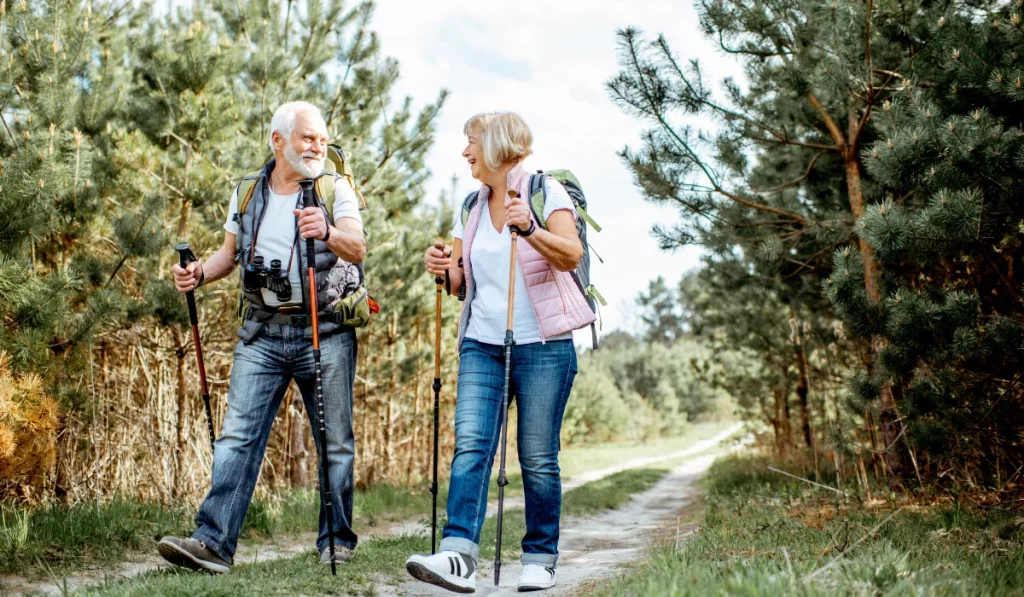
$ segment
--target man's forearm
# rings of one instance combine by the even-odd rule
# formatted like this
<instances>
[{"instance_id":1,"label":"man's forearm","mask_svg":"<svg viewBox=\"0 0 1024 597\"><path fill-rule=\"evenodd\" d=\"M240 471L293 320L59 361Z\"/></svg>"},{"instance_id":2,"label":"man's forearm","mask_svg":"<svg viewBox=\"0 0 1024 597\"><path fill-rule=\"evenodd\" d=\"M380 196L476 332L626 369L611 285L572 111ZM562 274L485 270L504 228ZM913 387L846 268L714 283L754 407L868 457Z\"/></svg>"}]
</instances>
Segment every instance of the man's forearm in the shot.
<instances>
[{"instance_id":1,"label":"man's forearm","mask_svg":"<svg viewBox=\"0 0 1024 597\"><path fill-rule=\"evenodd\" d=\"M330 236L327 242L327 246L337 256L349 263L357 264L362 262L365 256L366 250L365 241L361 230L357 231L343 230L331 225L330 230Z\"/></svg>"},{"instance_id":2,"label":"man's forearm","mask_svg":"<svg viewBox=\"0 0 1024 597\"><path fill-rule=\"evenodd\" d=\"M231 273L235 267L234 251L229 251L222 247L207 260L201 264L204 278L202 283L205 285L225 277Z\"/></svg>"}]
</instances>

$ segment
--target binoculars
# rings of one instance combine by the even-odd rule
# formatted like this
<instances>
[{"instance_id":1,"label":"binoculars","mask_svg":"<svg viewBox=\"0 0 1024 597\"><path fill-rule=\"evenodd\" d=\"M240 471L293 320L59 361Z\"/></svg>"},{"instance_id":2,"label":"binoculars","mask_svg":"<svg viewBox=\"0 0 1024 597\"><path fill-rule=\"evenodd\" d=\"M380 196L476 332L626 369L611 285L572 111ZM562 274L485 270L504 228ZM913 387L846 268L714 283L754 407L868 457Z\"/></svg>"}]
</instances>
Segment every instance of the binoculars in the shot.
<instances>
[{"instance_id":1,"label":"binoculars","mask_svg":"<svg viewBox=\"0 0 1024 597\"><path fill-rule=\"evenodd\" d=\"M279 302L284 303L291 301L292 289L287 271L282 271L282 262L277 259L272 260L268 269L265 265L263 256L256 256L245 268L243 275L243 287L246 292L254 293L265 287L275 294Z\"/></svg>"}]
</instances>

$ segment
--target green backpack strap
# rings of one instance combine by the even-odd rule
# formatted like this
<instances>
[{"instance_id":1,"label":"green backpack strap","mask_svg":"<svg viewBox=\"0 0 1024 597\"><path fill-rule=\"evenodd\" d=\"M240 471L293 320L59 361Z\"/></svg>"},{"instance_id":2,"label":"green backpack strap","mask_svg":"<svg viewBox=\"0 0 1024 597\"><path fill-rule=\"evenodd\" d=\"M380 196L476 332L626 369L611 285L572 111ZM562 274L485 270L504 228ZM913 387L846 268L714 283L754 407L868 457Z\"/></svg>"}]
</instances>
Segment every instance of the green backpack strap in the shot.
<instances>
[{"instance_id":1,"label":"green backpack strap","mask_svg":"<svg viewBox=\"0 0 1024 597\"><path fill-rule=\"evenodd\" d=\"M338 145L329 145L327 153L328 158L325 163L325 172L332 172L345 179L356 194L360 202L360 209L365 210L366 206L365 199L356 185L347 154ZM332 179L331 184L333 189L334 182ZM331 205L333 205L333 196L332 194ZM325 203L328 201L324 199Z\"/></svg>"},{"instance_id":2,"label":"green backpack strap","mask_svg":"<svg viewBox=\"0 0 1024 597\"><path fill-rule=\"evenodd\" d=\"M537 182L531 181L531 191L530 204L535 216L542 227L546 228L546 220L543 216L546 202L546 188L544 184L544 176L550 176L563 185L570 183L581 189L579 181L570 170L560 169L561 170L540 171L535 175ZM599 232L603 229L590 215L584 206L574 203L575 210L594 232Z\"/></svg>"},{"instance_id":3,"label":"green backpack strap","mask_svg":"<svg viewBox=\"0 0 1024 597\"><path fill-rule=\"evenodd\" d=\"M243 215L252 197L257 182L262 170L258 170L245 175L238 185L237 194L238 202L237 200L238 213Z\"/></svg>"},{"instance_id":4,"label":"green backpack strap","mask_svg":"<svg viewBox=\"0 0 1024 597\"><path fill-rule=\"evenodd\" d=\"M336 198L335 194L336 174L332 173L323 173L314 182L314 190L316 195L323 203L327 211L329 218L329 222L332 226L334 222L333 208Z\"/></svg>"}]
</instances>

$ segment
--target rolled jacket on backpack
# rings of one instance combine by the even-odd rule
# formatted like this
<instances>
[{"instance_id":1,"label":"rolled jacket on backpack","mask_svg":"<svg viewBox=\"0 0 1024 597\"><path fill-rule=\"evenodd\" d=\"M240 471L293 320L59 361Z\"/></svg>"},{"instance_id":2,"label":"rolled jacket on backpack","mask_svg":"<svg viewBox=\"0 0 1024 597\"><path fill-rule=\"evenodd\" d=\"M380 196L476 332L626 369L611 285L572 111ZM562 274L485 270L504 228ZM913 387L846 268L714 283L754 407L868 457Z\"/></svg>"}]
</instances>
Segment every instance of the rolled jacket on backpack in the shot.
<instances>
[{"instance_id":1,"label":"rolled jacket on backpack","mask_svg":"<svg viewBox=\"0 0 1024 597\"><path fill-rule=\"evenodd\" d=\"M528 296L537 318L542 342L549 338L588 326L596 321L596 315L570 272L558 271L535 249L527 242L520 242L517 251L517 261L523 274ZM464 256L470 255L473 241L481 220L482 208L488 205L490 188L482 184L479 199L471 211L465 227L462 252ZM466 297L461 314L457 345L461 348L468 326L475 287L470 259L463 259ZM530 174L521 165L517 165L507 174L507 188L518 192L520 196L529 197Z\"/></svg>"}]
</instances>

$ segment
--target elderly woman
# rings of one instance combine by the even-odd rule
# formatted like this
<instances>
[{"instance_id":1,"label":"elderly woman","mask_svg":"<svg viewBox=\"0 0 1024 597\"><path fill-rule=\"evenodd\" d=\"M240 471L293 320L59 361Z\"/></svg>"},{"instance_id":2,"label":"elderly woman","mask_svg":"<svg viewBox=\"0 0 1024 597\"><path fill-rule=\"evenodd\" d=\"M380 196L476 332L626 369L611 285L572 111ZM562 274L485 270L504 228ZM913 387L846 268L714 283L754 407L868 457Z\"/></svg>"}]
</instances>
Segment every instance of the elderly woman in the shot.
<instances>
[{"instance_id":1,"label":"elderly woman","mask_svg":"<svg viewBox=\"0 0 1024 597\"><path fill-rule=\"evenodd\" d=\"M558 547L561 499L561 484L558 457L560 427L578 365L571 331L590 324L594 316L570 274L584 253L575 228L576 211L566 190L554 179L546 178L545 228L536 222L526 201L530 176L520 163L531 153L532 135L524 121L515 113L490 113L473 116L463 127L469 142L462 154L481 187L464 226L459 218L452 233L455 246L442 250L432 247L425 254L426 271L449 280L452 294L465 283L466 297L459 328L459 365L455 432L456 440L447 505L448 518L437 555L409 557L405 566L414 578L458 592L473 593L481 530L485 519L490 472L498 445L504 381L504 340L507 322L511 227L521 230L516 262L513 337L509 396L518 400L518 452L525 492L526 534L522 541L522 571L518 585L520 591L544 589L554 586Z\"/></svg>"}]
</instances>

